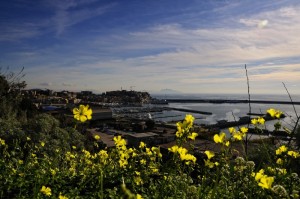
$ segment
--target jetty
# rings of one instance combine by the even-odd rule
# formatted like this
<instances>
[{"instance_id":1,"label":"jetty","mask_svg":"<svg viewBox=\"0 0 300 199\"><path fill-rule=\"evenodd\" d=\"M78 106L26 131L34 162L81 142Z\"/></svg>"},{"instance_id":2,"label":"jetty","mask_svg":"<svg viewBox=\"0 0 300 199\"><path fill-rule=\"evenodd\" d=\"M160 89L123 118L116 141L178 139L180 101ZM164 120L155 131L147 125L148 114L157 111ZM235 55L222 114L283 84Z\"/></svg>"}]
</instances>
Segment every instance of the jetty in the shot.
<instances>
[{"instance_id":1,"label":"jetty","mask_svg":"<svg viewBox=\"0 0 300 199\"><path fill-rule=\"evenodd\" d=\"M201 111L188 109L178 108L168 107L164 107L169 110L181 111L182 112L195 113L207 115L212 115L212 113L210 112Z\"/></svg>"}]
</instances>

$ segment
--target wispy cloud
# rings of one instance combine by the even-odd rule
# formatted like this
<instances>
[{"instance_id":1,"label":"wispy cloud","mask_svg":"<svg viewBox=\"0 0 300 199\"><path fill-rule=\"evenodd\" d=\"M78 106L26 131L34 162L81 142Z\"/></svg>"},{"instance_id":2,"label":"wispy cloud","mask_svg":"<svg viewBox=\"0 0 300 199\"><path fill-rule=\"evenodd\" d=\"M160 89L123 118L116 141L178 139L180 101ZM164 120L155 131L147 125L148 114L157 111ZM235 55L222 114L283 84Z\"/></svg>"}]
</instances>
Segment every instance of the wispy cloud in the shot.
<instances>
[{"instance_id":1,"label":"wispy cloud","mask_svg":"<svg viewBox=\"0 0 300 199\"><path fill-rule=\"evenodd\" d=\"M23 39L32 38L36 36L40 33L39 26L36 25L31 23L16 24L12 24L14 25L7 23L1 25L0 38L0 42L3 41L9 41L7 42L16 41Z\"/></svg>"},{"instance_id":2,"label":"wispy cloud","mask_svg":"<svg viewBox=\"0 0 300 199\"><path fill-rule=\"evenodd\" d=\"M38 36L42 36L49 33L53 31L58 35L62 34L65 30L67 28L87 20L104 14L118 4L112 3L105 5L97 5L99 4L92 5L98 1L96 0L77 1L75 0L46 0L35 4L42 12L43 10L46 14L42 17L32 18L27 17L25 18L18 18L12 17L5 21L1 21L0 24L1 29L0 34L0 41L8 41L8 42L34 38ZM22 11L22 7L25 11L30 5L24 4L18 4L18 6L21 10L16 12Z\"/></svg>"},{"instance_id":3,"label":"wispy cloud","mask_svg":"<svg viewBox=\"0 0 300 199\"><path fill-rule=\"evenodd\" d=\"M56 32L58 35L62 33L63 33L66 28L84 21L93 17L95 17L103 14L116 5L115 3L103 6L98 6L98 5L94 7L88 5L92 4L96 2L96 0L78 1L73 0L69 1L62 1L56 0L58 1L49 1L49 3L53 6L55 10L55 14L52 19L56 27Z\"/></svg>"},{"instance_id":4,"label":"wispy cloud","mask_svg":"<svg viewBox=\"0 0 300 199\"><path fill-rule=\"evenodd\" d=\"M178 9L166 17L157 11L151 15L147 14L135 16L145 18L145 24L131 25L135 22L128 21L125 14L122 22L130 24L126 28L121 24L114 24L113 28L107 32L96 24L88 34L83 34L81 29L76 29L85 22L89 22L94 17L98 19L111 11L115 13L123 8L117 4L104 5L95 0L85 1L49 1L47 5L51 5L52 14L47 21L41 21L29 28L22 29L29 32L22 37L21 35L11 36L11 40L18 37L22 39L35 37L43 31L54 34L59 41L45 47L27 48L10 55L30 66L27 70L29 84L38 86L40 82L55 82L50 87L54 89L61 88L84 89L88 87L92 89L103 91L123 87L137 86L136 89L159 90L166 87L187 92L203 92L207 91L216 92L241 92L246 90L244 63L247 64L250 78L253 88L264 92L285 80L289 85L299 85L300 72L298 63L300 59L300 5L296 3L291 4L287 1L274 2L272 1L260 2L245 1L223 2L221 6L214 6L222 3L210 2L207 10L191 6ZM127 12L133 15L143 11ZM148 17L157 16L152 22ZM24 26L11 26L11 28L20 28ZM143 4L133 7L138 8Z\"/></svg>"}]
</instances>

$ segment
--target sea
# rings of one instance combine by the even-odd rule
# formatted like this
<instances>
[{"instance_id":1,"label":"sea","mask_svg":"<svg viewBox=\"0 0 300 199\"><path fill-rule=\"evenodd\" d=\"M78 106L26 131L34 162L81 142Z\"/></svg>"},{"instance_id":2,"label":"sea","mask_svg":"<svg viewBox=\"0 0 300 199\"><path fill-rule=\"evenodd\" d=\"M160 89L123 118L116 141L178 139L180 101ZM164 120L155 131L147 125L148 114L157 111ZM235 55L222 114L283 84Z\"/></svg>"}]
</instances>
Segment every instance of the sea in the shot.
<instances>
[{"instance_id":1,"label":"sea","mask_svg":"<svg viewBox=\"0 0 300 199\"><path fill-rule=\"evenodd\" d=\"M200 111L211 112L213 115L207 115L192 113L195 118L195 124L199 125L203 124L207 125L216 123L221 120L232 121L238 121L240 117L248 116L247 115L249 112L249 103L170 103L168 104L159 106L165 106L175 108L180 108ZM250 104L251 108L251 113L265 114L268 109L272 108L281 110L286 116L285 118L281 120L282 125L292 129L295 124L296 119L300 114L300 105L284 104L266 104L254 103ZM165 94L163 95L153 95L151 96L161 100L168 99L211 99L234 100L248 100L248 95L229 94L225 95L217 94ZM151 117L156 121L165 122L175 122L183 120L186 114L190 114L186 112L170 110L161 112L151 113ZM278 101L291 101L288 95L255 95L254 94L250 95L250 100ZM278 121L270 121L266 123L266 128L270 130L274 130L274 123ZM291 95L293 102L300 102L300 95Z\"/></svg>"}]
</instances>

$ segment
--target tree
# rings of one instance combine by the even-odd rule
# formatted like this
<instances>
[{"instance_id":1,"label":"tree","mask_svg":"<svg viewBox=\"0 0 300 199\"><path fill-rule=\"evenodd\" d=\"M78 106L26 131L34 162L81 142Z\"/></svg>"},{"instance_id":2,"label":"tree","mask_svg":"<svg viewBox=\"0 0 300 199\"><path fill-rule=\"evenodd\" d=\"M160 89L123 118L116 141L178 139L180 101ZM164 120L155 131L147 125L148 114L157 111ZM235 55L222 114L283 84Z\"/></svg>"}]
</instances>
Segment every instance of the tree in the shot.
<instances>
[{"instance_id":1,"label":"tree","mask_svg":"<svg viewBox=\"0 0 300 199\"><path fill-rule=\"evenodd\" d=\"M7 95L9 89L9 85L7 81L3 75L0 75L0 95L1 99L6 96L6 93Z\"/></svg>"},{"instance_id":2,"label":"tree","mask_svg":"<svg viewBox=\"0 0 300 199\"><path fill-rule=\"evenodd\" d=\"M8 97L13 97L14 101L16 101L16 97L20 98L19 97L21 93L19 92L26 87L26 82L20 80L26 75L22 72L24 71L24 66L18 73L10 72L8 72L8 69L4 72L1 71L1 67L0 70L0 96L3 97L7 98Z\"/></svg>"},{"instance_id":3,"label":"tree","mask_svg":"<svg viewBox=\"0 0 300 199\"><path fill-rule=\"evenodd\" d=\"M0 118L13 116L14 115L18 114L19 111L20 113L20 103L22 102L23 98L23 97L20 91L26 87L26 85L25 81L21 81L21 80L24 76L23 72L24 68L21 69L20 72L16 73L12 72L8 72L8 68L3 73L0 67Z\"/></svg>"}]
</instances>

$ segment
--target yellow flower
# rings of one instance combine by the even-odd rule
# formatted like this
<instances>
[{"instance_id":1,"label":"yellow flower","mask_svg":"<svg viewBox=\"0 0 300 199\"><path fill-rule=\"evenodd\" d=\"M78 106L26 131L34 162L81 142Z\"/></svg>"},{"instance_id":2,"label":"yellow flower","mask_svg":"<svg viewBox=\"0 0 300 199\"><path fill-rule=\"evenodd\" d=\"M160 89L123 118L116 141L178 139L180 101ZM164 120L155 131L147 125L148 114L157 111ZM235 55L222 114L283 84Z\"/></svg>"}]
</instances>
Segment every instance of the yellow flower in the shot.
<instances>
[{"instance_id":1,"label":"yellow flower","mask_svg":"<svg viewBox=\"0 0 300 199\"><path fill-rule=\"evenodd\" d=\"M251 123L254 125L258 124L262 124L262 126L265 122L265 119L261 117L259 118L255 118L251 120Z\"/></svg>"},{"instance_id":2,"label":"yellow flower","mask_svg":"<svg viewBox=\"0 0 300 199\"><path fill-rule=\"evenodd\" d=\"M261 117L259 118L258 119L258 123L262 124L262 126L265 122L265 119Z\"/></svg>"},{"instance_id":3,"label":"yellow flower","mask_svg":"<svg viewBox=\"0 0 300 199\"><path fill-rule=\"evenodd\" d=\"M92 119L92 111L93 110L89 109L89 105L83 106L85 105L80 105L79 108L74 108L73 110L74 118L79 121L84 122L88 120Z\"/></svg>"},{"instance_id":4,"label":"yellow flower","mask_svg":"<svg viewBox=\"0 0 300 199\"><path fill-rule=\"evenodd\" d=\"M26 137L26 140L29 141L32 139L30 137Z\"/></svg>"},{"instance_id":5,"label":"yellow flower","mask_svg":"<svg viewBox=\"0 0 300 199\"><path fill-rule=\"evenodd\" d=\"M141 173L139 171L135 171L135 174L139 176L140 176Z\"/></svg>"},{"instance_id":6,"label":"yellow flower","mask_svg":"<svg viewBox=\"0 0 300 199\"><path fill-rule=\"evenodd\" d=\"M81 151L85 154L84 155L87 159L91 158L91 156L90 152L84 149Z\"/></svg>"},{"instance_id":7,"label":"yellow flower","mask_svg":"<svg viewBox=\"0 0 300 199\"><path fill-rule=\"evenodd\" d=\"M253 173L252 176L254 176L256 181L259 181L264 175L264 170L262 169L257 173Z\"/></svg>"},{"instance_id":8,"label":"yellow flower","mask_svg":"<svg viewBox=\"0 0 300 199\"><path fill-rule=\"evenodd\" d=\"M160 153L160 148L156 147L152 147L151 149L153 153L159 155Z\"/></svg>"},{"instance_id":9,"label":"yellow flower","mask_svg":"<svg viewBox=\"0 0 300 199\"><path fill-rule=\"evenodd\" d=\"M4 140L0 138L0 144L4 146L5 144L5 140Z\"/></svg>"},{"instance_id":10,"label":"yellow flower","mask_svg":"<svg viewBox=\"0 0 300 199\"><path fill-rule=\"evenodd\" d=\"M134 181L136 185L140 185L143 184L142 178L139 176L135 176L134 179Z\"/></svg>"},{"instance_id":11,"label":"yellow flower","mask_svg":"<svg viewBox=\"0 0 300 199\"><path fill-rule=\"evenodd\" d=\"M240 127L242 128L240 130L242 134L246 134L248 132L248 128L244 127Z\"/></svg>"},{"instance_id":12,"label":"yellow flower","mask_svg":"<svg viewBox=\"0 0 300 199\"><path fill-rule=\"evenodd\" d=\"M274 177L269 177L265 175L266 176L264 176L261 178L259 183L257 184L260 186L265 189L270 189L272 186L273 181L274 183Z\"/></svg>"},{"instance_id":13,"label":"yellow flower","mask_svg":"<svg viewBox=\"0 0 300 199\"><path fill-rule=\"evenodd\" d=\"M232 134L236 133L236 129L232 127L230 127L229 130L230 133Z\"/></svg>"},{"instance_id":14,"label":"yellow flower","mask_svg":"<svg viewBox=\"0 0 300 199\"><path fill-rule=\"evenodd\" d=\"M50 171L52 175L56 175L56 170L50 168Z\"/></svg>"},{"instance_id":15,"label":"yellow flower","mask_svg":"<svg viewBox=\"0 0 300 199\"><path fill-rule=\"evenodd\" d=\"M282 153L287 151L289 149L284 145L280 146L276 151L276 155L278 155L282 154Z\"/></svg>"},{"instance_id":16,"label":"yellow flower","mask_svg":"<svg viewBox=\"0 0 300 199\"><path fill-rule=\"evenodd\" d=\"M280 158L278 158L276 162L276 163L280 165L283 164L283 160Z\"/></svg>"},{"instance_id":17,"label":"yellow flower","mask_svg":"<svg viewBox=\"0 0 300 199\"><path fill-rule=\"evenodd\" d=\"M264 189L270 189L272 186L273 181L274 183L274 177L270 177L264 174L264 170L262 169L257 173L252 173L252 176L256 178L255 179L258 183L258 185ZM273 169L269 167L268 170Z\"/></svg>"},{"instance_id":18,"label":"yellow flower","mask_svg":"<svg viewBox=\"0 0 300 199\"><path fill-rule=\"evenodd\" d=\"M114 137L113 140L115 141L115 145L118 147L121 147L124 148L122 147L126 145L126 141L124 138L123 140L121 136L116 136L118 137Z\"/></svg>"},{"instance_id":19,"label":"yellow flower","mask_svg":"<svg viewBox=\"0 0 300 199\"><path fill-rule=\"evenodd\" d=\"M96 135L94 136L95 140L99 140L100 138L100 136L98 135Z\"/></svg>"},{"instance_id":20,"label":"yellow flower","mask_svg":"<svg viewBox=\"0 0 300 199\"><path fill-rule=\"evenodd\" d=\"M300 156L299 152L292 151L288 151L288 155L293 157L296 158L300 157Z\"/></svg>"},{"instance_id":21,"label":"yellow flower","mask_svg":"<svg viewBox=\"0 0 300 199\"><path fill-rule=\"evenodd\" d=\"M182 155L187 154L188 150L186 148L180 147L179 147L177 151L180 155Z\"/></svg>"},{"instance_id":22,"label":"yellow flower","mask_svg":"<svg viewBox=\"0 0 300 199\"><path fill-rule=\"evenodd\" d=\"M230 142L228 140L224 145L228 147L230 144Z\"/></svg>"},{"instance_id":23,"label":"yellow flower","mask_svg":"<svg viewBox=\"0 0 300 199\"><path fill-rule=\"evenodd\" d=\"M136 199L143 199L141 195L139 194L137 194L136 197Z\"/></svg>"},{"instance_id":24,"label":"yellow flower","mask_svg":"<svg viewBox=\"0 0 300 199\"><path fill-rule=\"evenodd\" d=\"M187 114L185 118L185 120L191 127L195 119L192 115L188 114Z\"/></svg>"},{"instance_id":25,"label":"yellow flower","mask_svg":"<svg viewBox=\"0 0 300 199\"><path fill-rule=\"evenodd\" d=\"M176 153L177 152L179 147L176 145L175 145L170 148L168 148L168 150L174 153Z\"/></svg>"},{"instance_id":26,"label":"yellow flower","mask_svg":"<svg viewBox=\"0 0 300 199\"><path fill-rule=\"evenodd\" d=\"M185 154L182 156L182 160L188 161L185 163L188 164L191 162L196 163L196 157L191 154Z\"/></svg>"},{"instance_id":27,"label":"yellow flower","mask_svg":"<svg viewBox=\"0 0 300 199\"><path fill-rule=\"evenodd\" d=\"M148 167L150 168L153 173L158 173L159 170L153 166Z\"/></svg>"},{"instance_id":28,"label":"yellow flower","mask_svg":"<svg viewBox=\"0 0 300 199\"><path fill-rule=\"evenodd\" d=\"M42 187L40 190L40 193L41 191L44 195L48 196L51 196L51 188L43 186Z\"/></svg>"},{"instance_id":29,"label":"yellow flower","mask_svg":"<svg viewBox=\"0 0 300 199\"><path fill-rule=\"evenodd\" d=\"M68 197L61 195L61 192L59 195L59 199L68 199Z\"/></svg>"},{"instance_id":30,"label":"yellow flower","mask_svg":"<svg viewBox=\"0 0 300 199\"><path fill-rule=\"evenodd\" d=\"M235 140L242 140L243 136L244 138L247 132L248 132L248 128L244 127L241 128L240 131L236 131L236 129L232 127L228 129L230 130L229 131L232 135Z\"/></svg>"},{"instance_id":31,"label":"yellow flower","mask_svg":"<svg viewBox=\"0 0 300 199\"><path fill-rule=\"evenodd\" d=\"M140 163L143 165L147 164L146 163L146 161L147 160L144 159L140 160Z\"/></svg>"},{"instance_id":32,"label":"yellow flower","mask_svg":"<svg viewBox=\"0 0 300 199\"><path fill-rule=\"evenodd\" d=\"M276 111L275 109L270 109L268 111L267 109L267 113L272 117L275 117Z\"/></svg>"},{"instance_id":33,"label":"yellow flower","mask_svg":"<svg viewBox=\"0 0 300 199\"><path fill-rule=\"evenodd\" d=\"M23 160L18 160L19 165L20 164L23 164L24 163Z\"/></svg>"},{"instance_id":34,"label":"yellow flower","mask_svg":"<svg viewBox=\"0 0 300 199\"><path fill-rule=\"evenodd\" d=\"M120 159L119 162L120 167L122 168L126 168L126 165L128 165L128 161L125 159Z\"/></svg>"},{"instance_id":35,"label":"yellow flower","mask_svg":"<svg viewBox=\"0 0 300 199\"><path fill-rule=\"evenodd\" d=\"M187 161L186 164L189 165L191 161L192 162L195 163L196 161L196 157L191 154L186 153L189 151L187 149L182 147L177 147L179 146L175 145L170 148L168 148L169 151L174 153L178 153L180 157L181 160L183 161Z\"/></svg>"},{"instance_id":36,"label":"yellow flower","mask_svg":"<svg viewBox=\"0 0 300 199\"><path fill-rule=\"evenodd\" d=\"M108 154L106 150L100 150L98 154L101 158L101 160L108 158Z\"/></svg>"},{"instance_id":37,"label":"yellow flower","mask_svg":"<svg viewBox=\"0 0 300 199\"><path fill-rule=\"evenodd\" d=\"M146 153L149 157L150 156L153 154L151 150L149 149L151 148L146 148Z\"/></svg>"},{"instance_id":38,"label":"yellow flower","mask_svg":"<svg viewBox=\"0 0 300 199\"><path fill-rule=\"evenodd\" d=\"M209 160L204 160L205 164L205 166L210 167L208 168L212 168L216 165L208 159Z\"/></svg>"},{"instance_id":39,"label":"yellow flower","mask_svg":"<svg viewBox=\"0 0 300 199\"><path fill-rule=\"evenodd\" d=\"M275 169L271 167L267 167L268 171L272 173L275 173Z\"/></svg>"},{"instance_id":40,"label":"yellow flower","mask_svg":"<svg viewBox=\"0 0 300 199\"><path fill-rule=\"evenodd\" d=\"M254 126L255 125L258 123L258 119L254 118L251 120L251 122Z\"/></svg>"},{"instance_id":41,"label":"yellow flower","mask_svg":"<svg viewBox=\"0 0 300 199\"><path fill-rule=\"evenodd\" d=\"M177 127L176 137L180 137L179 138L183 136L184 132L183 128L182 130L182 125L184 125L180 122L178 122L176 123Z\"/></svg>"},{"instance_id":42,"label":"yellow flower","mask_svg":"<svg viewBox=\"0 0 300 199\"><path fill-rule=\"evenodd\" d=\"M282 169L278 168L277 169L279 173L284 175L288 173L287 172L286 169Z\"/></svg>"},{"instance_id":43,"label":"yellow flower","mask_svg":"<svg viewBox=\"0 0 300 199\"><path fill-rule=\"evenodd\" d=\"M225 141L226 135L224 132L221 132L219 135L217 134L214 135L214 139L215 143L223 143Z\"/></svg>"},{"instance_id":44,"label":"yellow flower","mask_svg":"<svg viewBox=\"0 0 300 199\"><path fill-rule=\"evenodd\" d=\"M73 149L76 149L76 146L72 146Z\"/></svg>"},{"instance_id":45,"label":"yellow flower","mask_svg":"<svg viewBox=\"0 0 300 199\"><path fill-rule=\"evenodd\" d=\"M215 156L214 152L210 151L206 150L208 151L205 151L206 156L207 154L208 159L210 159Z\"/></svg>"},{"instance_id":46,"label":"yellow flower","mask_svg":"<svg viewBox=\"0 0 300 199\"><path fill-rule=\"evenodd\" d=\"M270 116L274 118L274 117L279 118L281 117L282 113L280 110L270 109L268 110L267 111L267 112Z\"/></svg>"},{"instance_id":47,"label":"yellow flower","mask_svg":"<svg viewBox=\"0 0 300 199\"><path fill-rule=\"evenodd\" d=\"M45 146L45 142L42 142L40 143L43 148Z\"/></svg>"},{"instance_id":48,"label":"yellow flower","mask_svg":"<svg viewBox=\"0 0 300 199\"><path fill-rule=\"evenodd\" d=\"M230 133L231 133L233 138L236 140L242 140L245 135L248 131L248 128L244 127L241 128L241 132L236 130L236 129L232 127L228 129Z\"/></svg>"},{"instance_id":49,"label":"yellow flower","mask_svg":"<svg viewBox=\"0 0 300 199\"><path fill-rule=\"evenodd\" d=\"M239 132L237 132L233 134L233 138L237 140L243 140L241 139L245 136Z\"/></svg>"},{"instance_id":50,"label":"yellow flower","mask_svg":"<svg viewBox=\"0 0 300 199\"><path fill-rule=\"evenodd\" d=\"M194 140L195 140L195 138L199 135L197 133L193 132L192 134L188 136L189 139Z\"/></svg>"},{"instance_id":51,"label":"yellow flower","mask_svg":"<svg viewBox=\"0 0 300 199\"><path fill-rule=\"evenodd\" d=\"M140 142L139 148L143 149L144 147L145 149L146 145L144 142Z\"/></svg>"}]
</instances>

